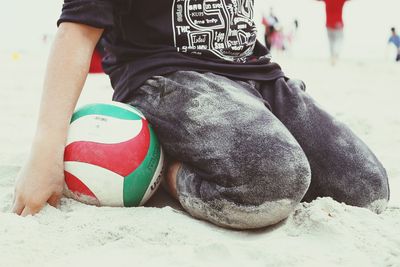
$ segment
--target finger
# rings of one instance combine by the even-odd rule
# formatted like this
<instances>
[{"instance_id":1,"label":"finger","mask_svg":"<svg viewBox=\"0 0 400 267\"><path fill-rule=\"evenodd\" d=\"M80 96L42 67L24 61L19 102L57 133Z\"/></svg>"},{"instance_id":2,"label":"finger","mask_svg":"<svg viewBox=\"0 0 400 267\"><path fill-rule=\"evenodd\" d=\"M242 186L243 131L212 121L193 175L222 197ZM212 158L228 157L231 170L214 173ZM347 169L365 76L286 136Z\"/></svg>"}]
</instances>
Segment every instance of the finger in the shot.
<instances>
[{"instance_id":1,"label":"finger","mask_svg":"<svg viewBox=\"0 0 400 267\"><path fill-rule=\"evenodd\" d=\"M23 217L26 217L28 215L33 215L37 213L42 209L43 205L36 205L34 204L30 206L26 205L21 213L22 218Z\"/></svg>"},{"instance_id":2,"label":"finger","mask_svg":"<svg viewBox=\"0 0 400 267\"><path fill-rule=\"evenodd\" d=\"M24 206L23 202L17 199L15 199L13 205L12 212L18 214L16 215L21 215L21 214L23 210L25 205Z\"/></svg>"},{"instance_id":3,"label":"finger","mask_svg":"<svg viewBox=\"0 0 400 267\"><path fill-rule=\"evenodd\" d=\"M29 216L27 215L31 215L33 214L31 210L28 206L25 206L22 212L21 211L21 216L24 217Z\"/></svg>"},{"instance_id":4,"label":"finger","mask_svg":"<svg viewBox=\"0 0 400 267\"><path fill-rule=\"evenodd\" d=\"M57 208L59 206L61 197L61 194L53 194L49 199L47 202L52 206Z\"/></svg>"}]
</instances>

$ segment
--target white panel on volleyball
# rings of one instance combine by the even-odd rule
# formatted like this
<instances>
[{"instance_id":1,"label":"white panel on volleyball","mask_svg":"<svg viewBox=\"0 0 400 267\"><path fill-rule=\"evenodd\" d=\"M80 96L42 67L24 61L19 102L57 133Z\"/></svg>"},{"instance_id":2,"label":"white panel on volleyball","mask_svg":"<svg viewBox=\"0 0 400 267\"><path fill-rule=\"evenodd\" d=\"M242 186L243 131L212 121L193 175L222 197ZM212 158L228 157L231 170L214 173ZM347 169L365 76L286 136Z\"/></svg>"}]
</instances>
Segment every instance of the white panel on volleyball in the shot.
<instances>
[{"instance_id":1,"label":"white panel on volleyball","mask_svg":"<svg viewBox=\"0 0 400 267\"><path fill-rule=\"evenodd\" d=\"M127 120L101 115L88 115L78 119L71 123L69 130L67 144L68 145L74 142L82 141L110 144L114 144L127 141L137 136L142 129L143 125L142 120Z\"/></svg>"},{"instance_id":2,"label":"white panel on volleyball","mask_svg":"<svg viewBox=\"0 0 400 267\"><path fill-rule=\"evenodd\" d=\"M86 163L72 161L64 162L65 170L70 173L76 177L86 185L95 195L99 201L100 205L111 206L117 206L121 207L124 206L123 195L124 177L121 176L104 168L94 165Z\"/></svg>"},{"instance_id":3,"label":"white panel on volleyball","mask_svg":"<svg viewBox=\"0 0 400 267\"><path fill-rule=\"evenodd\" d=\"M157 181L163 168L164 160L164 155L162 147L160 147L160 157L158 165L150 183L139 205L140 206L147 202L147 201L157 189L160 184L161 184L161 180ZM152 185L156 182L157 182L156 187L152 189ZM160 177L160 179L163 179L163 177Z\"/></svg>"}]
</instances>

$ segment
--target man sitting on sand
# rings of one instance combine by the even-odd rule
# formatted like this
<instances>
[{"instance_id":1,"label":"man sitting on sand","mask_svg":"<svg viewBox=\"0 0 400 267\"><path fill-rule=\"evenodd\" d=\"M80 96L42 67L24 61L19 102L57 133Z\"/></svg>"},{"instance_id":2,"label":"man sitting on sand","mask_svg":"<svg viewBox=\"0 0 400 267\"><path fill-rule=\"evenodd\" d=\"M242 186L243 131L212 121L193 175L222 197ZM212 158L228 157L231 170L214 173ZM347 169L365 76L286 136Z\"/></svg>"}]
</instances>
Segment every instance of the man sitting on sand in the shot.
<instances>
[{"instance_id":1,"label":"man sitting on sand","mask_svg":"<svg viewBox=\"0 0 400 267\"><path fill-rule=\"evenodd\" d=\"M257 41L252 0L235 1L177 0L116 1L102 0L65 0L47 70L37 129L29 159L20 173L16 188L13 212L24 215L37 213L46 203L56 206L61 196L64 182L63 167L63 154L70 118L85 82L93 49L101 37L105 47L104 66L114 89L114 99L138 107L152 124L170 161L167 179L171 193L176 197L189 214L221 226L242 229L265 227L287 218L300 202L328 196L346 204L369 208L377 213L384 210L389 197L388 181L385 169L366 145L347 127L320 108L305 90L305 83L287 78L277 63L271 62L268 50Z\"/></svg>"}]
</instances>

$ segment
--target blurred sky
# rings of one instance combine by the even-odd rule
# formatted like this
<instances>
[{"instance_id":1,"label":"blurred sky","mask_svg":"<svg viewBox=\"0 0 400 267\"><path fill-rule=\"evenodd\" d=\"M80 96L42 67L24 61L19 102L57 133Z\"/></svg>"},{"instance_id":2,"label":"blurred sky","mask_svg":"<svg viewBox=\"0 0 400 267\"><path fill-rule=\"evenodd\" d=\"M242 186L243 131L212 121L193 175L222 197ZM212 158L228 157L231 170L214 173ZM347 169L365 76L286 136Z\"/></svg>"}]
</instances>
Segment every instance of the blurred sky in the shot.
<instances>
[{"instance_id":1,"label":"blurred sky","mask_svg":"<svg viewBox=\"0 0 400 267\"><path fill-rule=\"evenodd\" d=\"M384 57L390 26L396 26L400 29L400 0L351 0L345 8L344 14L346 29L346 41L344 47L344 57L367 59L371 58L380 59ZM0 10L0 31L1 35L0 52L5 53L16 51L24 52L44 49L42 39L44 33L52 37L56 30L56 21L61 12L62 0L38 0L34 1L24 0L4 1ZM324 21L324 4L314 0L255 0L256 6L256 21L260 22L262 13L269 14L269 8L273 7L286 31L292 26L293 19L297 18L301 24L299 34L294 51L298 56L321 58L327 56L328 51ZM263 40L262 34L263 30L260 25L259 36Z\"/></svg>"}]
</instances>

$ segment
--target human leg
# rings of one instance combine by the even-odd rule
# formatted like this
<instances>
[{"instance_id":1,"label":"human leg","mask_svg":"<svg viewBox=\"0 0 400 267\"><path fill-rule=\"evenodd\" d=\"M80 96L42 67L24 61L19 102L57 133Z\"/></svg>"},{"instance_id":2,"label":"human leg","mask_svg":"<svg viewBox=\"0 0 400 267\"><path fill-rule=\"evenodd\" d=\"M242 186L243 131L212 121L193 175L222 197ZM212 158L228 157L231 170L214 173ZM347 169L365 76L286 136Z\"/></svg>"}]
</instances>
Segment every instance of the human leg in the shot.
<instances>
[{"instance_id":1,"label":"human leg","mask_svg":"<svg viewBox=\"0 0 400 267\"><path fill-rule=\"evenodd\" d=\"M142 110L156 131L163 147L169 157L182 163L177 173L176 182L178 198L183 207L193 216L222 226L242 229L264 227L278 222L287 217L304 196L309 184L310 175L308 162L300 146L287 130L265 106L258 92L253 88L210 73L200 74L195 72L181 71L161 77L154 77L146 82L138 91L130 103Z\"/></svg>"},{"instance_id":2,"label":"human leg","mask_svg":"<svg viewBox=\"0 0 400 267\"><path fill-rule=\"evenodd\" d=\"M292 80L286 82L282 79L274 83L264 83L260 88L263 95L271 104L273 113L279 118L297 140L304 151L310 163L312 175L311 185L304 198L305 201L310 201L318 197L330 196L336 200L351 205L366 207L378 213L383 211L389 198L389 188L387 174L382 165L368 147L350 129L323 110L304 90L304 83Z\"/></svg>"},{"instance_id":3,"label":"human leg","mask_svg":"<svg viewBox=\"0 0 400 267\"><path fill-rule=\"evenodd\" d=\"M335 57L335 43L333 30L332 30L328 28L327 31L328 40L329 44L330 57L332 65L334 65L336 60Z\"/></svg>"},{"instance_id":4,"label":"human leg","mask_svg":"<svg viewBox=\"0 0 400 267\"><path fill-rule=\"evenodd\" d=\"M343 39L343 29L333 29L327 28L328 39L329 43L330 52L331 60L332 65L335 65L339 57L342 45Z\"/></svg>"}]
</instances>

